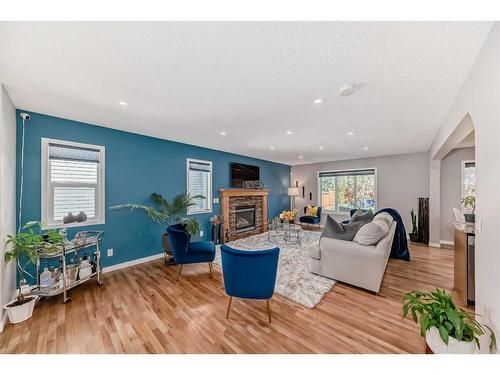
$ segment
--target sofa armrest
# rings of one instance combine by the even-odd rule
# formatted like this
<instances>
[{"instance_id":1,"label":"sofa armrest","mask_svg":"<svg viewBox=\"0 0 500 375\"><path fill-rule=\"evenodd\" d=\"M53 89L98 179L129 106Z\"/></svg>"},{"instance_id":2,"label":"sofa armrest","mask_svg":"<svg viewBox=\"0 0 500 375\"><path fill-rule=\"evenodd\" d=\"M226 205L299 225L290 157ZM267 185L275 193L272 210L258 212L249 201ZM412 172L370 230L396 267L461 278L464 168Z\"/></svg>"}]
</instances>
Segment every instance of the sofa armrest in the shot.
<instances>
[{"instance_id":1,"label":"sofa armrest","mask_svg":"<svg viewBox=\"0 0 500 375\"><path fill-rule=\"evenodd\" d=\"M307 253L310 258L319 260L321 258L320 245L319 241L315 241L315 242L308 244L306 248Z\"/></svg>"}]
</instances>

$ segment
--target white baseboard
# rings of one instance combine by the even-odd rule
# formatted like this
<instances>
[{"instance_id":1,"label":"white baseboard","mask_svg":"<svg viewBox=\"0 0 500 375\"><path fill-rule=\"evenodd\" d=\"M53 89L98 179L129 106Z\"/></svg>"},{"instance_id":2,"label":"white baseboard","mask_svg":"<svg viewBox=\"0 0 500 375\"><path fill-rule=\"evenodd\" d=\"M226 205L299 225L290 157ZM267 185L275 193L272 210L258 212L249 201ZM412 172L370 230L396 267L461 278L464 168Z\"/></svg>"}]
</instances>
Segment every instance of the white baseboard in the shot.
<instances>
[{"instance_id":1,"label":"white baseboard","mask_svg":"<svg viewBox=\"0 0 500 375\"><path fill-rule=\"evenodd\" d=\"M110 272L129 267L143 263L162 258L164 257L164 253L162 251L161 253L146 257L134 260L121 263L106 267L103 267L103 268L102 272L105 273Z\"/></svg>"},{"instance_id":2,"label":"white baseboard","mask_svg":"<svg viewBox=\"0 0 500 375\"><path fill-rule=\"evenodd\" d=\"M454 242L452 241L440 240L440 244L443 245L447 245L454 246Z\"/></svg>"},{"instance_id":3,"label":"white baseboard","mask_svg":"<svg viewBox=\"0 0 500 375\"><path fill-rule=\"evenodd\" d=\"M441 245L439 243L435 243L429 242L429 244L428 244L430 247L441 248Z\"/></svg>"}]
</instances>

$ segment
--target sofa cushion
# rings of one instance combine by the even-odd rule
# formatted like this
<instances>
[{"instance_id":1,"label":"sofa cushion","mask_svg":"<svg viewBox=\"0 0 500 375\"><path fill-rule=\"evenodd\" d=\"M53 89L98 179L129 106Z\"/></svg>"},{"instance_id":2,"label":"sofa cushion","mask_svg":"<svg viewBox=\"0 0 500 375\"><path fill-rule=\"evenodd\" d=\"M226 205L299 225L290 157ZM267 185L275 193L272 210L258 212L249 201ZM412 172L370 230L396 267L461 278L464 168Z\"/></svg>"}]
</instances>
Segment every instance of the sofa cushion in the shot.
<instances>
[{"instance_id":1,"label":"sofa cushion","mask_svg":"<svg viewBox=\"0 0 500 375\"><path fill-rule=\"evenodd\" d=\"M354 237L353 241L358 243L358 244L367 246L370 245L376 245L380 240L386 236L390 228L387 224L385 220L379 219L371 222L362 226L358 231Z\"/></svg>"},{"instance_id":2,"label":"sofa cushion","mask_svg":"<svg viewBox=\"0 0 500 375\"><path fill-rule=\"evenodd\" d=\"M316 216L301 216L299 219L300 222L310 224L316 224L320 222L320 218Z\"/></svg>"},{"instance_id":3,"label":"sofa cushion","mask_svg":"<svg viewBox=\"0 0 500 375\"><path fill-rule=\"evenodd\" d=\"M385 212L383 212L378 214L373 218L374 222L376 220L381 220L385 221L388 226L390 227L393 221L393 217L389 214Z\"/></svg>"},{"instance_id":4,"label":"sofa cushion","mask_svg":"<svg viewBox=\"0 0 500 375\"><path fill-rule=\"evenodd\" d=\"M307 245L307 252L309 257L315 259L319 260L321 255L320 252L320 245L319 240L318 242L314 242Z\"/></svg>"},{"instance_id":5,"label":"sofa cushion","mask_svg":"<svg viewBox=\"0 0 500 375\"><path fill-rule=\"evenodd\" d=\"M371 222L373 219L373 212L372 210L368 210L364 211L365 210L358 209L358 210L354 212L349 221L349 223L360 223L365 224Z\"/></svg>"},{"instance_id":6,"label":"sofa cushion","mask_svg":"<svg viewBox=\"0 0 500 375\"><path fill-rule=\"evenodd\" d=\"M355 235L358 230L363 224L363 222L358 222L345 224L339 223L329 214L326 219L325 225L322 232L321 237L322 238L324 237L347 241L352 241Z\"/></svg>"}]
</instances>

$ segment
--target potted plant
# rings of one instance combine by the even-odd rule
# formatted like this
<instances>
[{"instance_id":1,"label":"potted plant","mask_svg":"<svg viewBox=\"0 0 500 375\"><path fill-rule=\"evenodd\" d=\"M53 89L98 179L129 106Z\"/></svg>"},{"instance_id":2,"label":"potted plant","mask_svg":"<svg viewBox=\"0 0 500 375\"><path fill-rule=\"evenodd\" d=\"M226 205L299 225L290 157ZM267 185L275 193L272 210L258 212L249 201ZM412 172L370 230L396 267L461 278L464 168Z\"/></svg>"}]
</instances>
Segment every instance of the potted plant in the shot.
<instances>
[{"instance_id":1,"label":"potted plant","mask_svg":"<svg viewBox=\"0 0 500 375\"><path fill-rule=\"evenodd\" d=\"M194 218L182 218L181 215L186 214L189 207L195 205L195 200L206 198L201 195L194 195L183 193L176 195L173 199L171 204L161 195L153 192L150 197L152 204L151 206L138 204L124 204L111 207L111 209L129 208L130 210L139 209L145 211L148 217L155 223L165 223L169 226L175 223L183 223L187 232L193 236L199 234L199 222ZM173 256L171 251L170 244L168 237L168 233L164 232L162 236L162 242L165 254L165 263L174 264Z\"/></svg>"},{"instance_id":2,"label":"potted plant","mask_svg":"<svg viewBox=\"0 0 500 375\"><path fill-rule=\"evenodd\" d=\"M414 209L413 208L410 212L412 223L412 231L409 235L412 242L419 242L418 228L417 225L417 216L414 211Z\"/></svg>"},{"instance_id":3,"label":"potted plant","mask_svg":"<svg viewBox=\"0 0 500 375\"><path fill-rule=\"evenodd\" d=\"M452 296L444 290L438 288L433 292L414 291L407 293L403 296L403 318L410 313L415 323L420 322L421 336L426 338L427 344L434 353L443 354L471 354L475 352L476 345L480 349L479 337L489 331L490 335L490 340L489 349L491 353L496 347L496 338L494 332L487 326L483 325L476 321L473 315L461 308L457 308L453 301Z\"/></svg>"},{"instance_id":4,"label":"potted plant","mask_svg":"<svg viewBox=\"0 0 500 375\"><path fill-rule=\"evenodd\" d=\"M7 264L12 261L16 262L17 277L19 278L19 287L17 297L2 307L7 311L10 323L14 324L19 323L28 319L32 316L34 306L38 297L37 295L25 295L24 285L26 284L23 274L29 275L25 268L31 263L35 265L39 257L39 252L52 253L60 251L63 244L63 237L57 230L53 229L42 233L39 221L27 222L18 233L14 235L7 235L6 248L4 259ZM27 261L23 267L22 263L23 261ZM34 230L38 227L37 231Z\"/></svg>"},{"instance_id":5,"label":"potted plant","mask_svg":"<svg viewBox=\"0 0 500 375\"><path fill-rule=\"evenodd\" d=\"M475 221L475 214L474 216L475 210L475 196L471 195L465 196L467 197L462 198L461 202L464 208L464 214L466 222L474 223Z\"/></svg>"},{"instance_id":6,"label":"potted plant","mask_svg":"<svg viewBox=\"0 0 500 375\"><path fill-rule=\"evenodd\" d=\"M295 221L296 216L297 212L297 209L293 209L295 210L289 210L291 211L284 210L279 216L283 223L284 222L288 222L292 225Z\"/></svg>"}]
</instances>

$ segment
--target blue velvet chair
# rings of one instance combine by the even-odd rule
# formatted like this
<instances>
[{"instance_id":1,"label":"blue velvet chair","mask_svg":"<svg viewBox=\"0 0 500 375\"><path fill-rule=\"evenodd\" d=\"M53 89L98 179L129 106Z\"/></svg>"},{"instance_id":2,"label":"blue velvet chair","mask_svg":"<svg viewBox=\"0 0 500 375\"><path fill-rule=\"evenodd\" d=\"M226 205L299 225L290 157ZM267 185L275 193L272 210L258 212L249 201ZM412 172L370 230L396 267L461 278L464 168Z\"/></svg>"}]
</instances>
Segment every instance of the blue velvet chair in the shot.
<instances>
[{"instance_id":1,"label":"blue velvet chair","mask_svg":"<svg viewBox=\"0 0 500 375\"><path fill-rule=\"evenodd\" d=\"M318 207L316 216L312 216L306 215L300 217L299 220L300 223L312 225L317 225L319 230L320 226L322 207ZM306 214L307 207L308 206L304 207L304 214Z\"/></svg>"},{"instance_id":2,"label":"blue velvet chair","mask_svg":"<svg viewBox=\"0 0 500 375\"><path fill-rule=\"evenodd\" d=\"M248 251L233 249L226 245L221 245L221 251L222 265L225 291L230 297L227 310L226 318L228 319L233 297L251 299L265 299L267 303L268 317L270 323L271 321L271 312L269 300L273 295L275 286L279 254L279 248L275 248L267 250Z\"/></svg>"},{"instance_id":3,"label":"blue velvet chair","mask_svg":"<svg viewBox=\"0 0 500 375\"><path fill-rule=\"evenodd\" d=\"M167 232L175 262L180 265L180 268L177 277L177 281L179 280L182 270L184 264L201 263L207 262L209 266L210 277L212 277L212 262L215 257L215 246L213 242L209 241L204 241L190 242L190 235L186 232L183 224L176 224L168 227Z\"/></svg>"}]
</instances>

